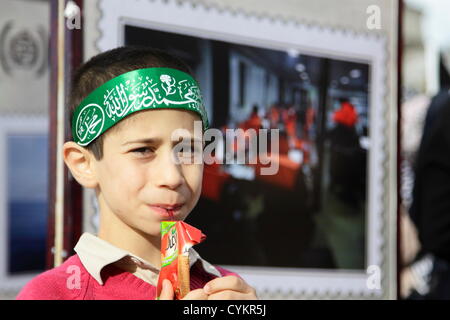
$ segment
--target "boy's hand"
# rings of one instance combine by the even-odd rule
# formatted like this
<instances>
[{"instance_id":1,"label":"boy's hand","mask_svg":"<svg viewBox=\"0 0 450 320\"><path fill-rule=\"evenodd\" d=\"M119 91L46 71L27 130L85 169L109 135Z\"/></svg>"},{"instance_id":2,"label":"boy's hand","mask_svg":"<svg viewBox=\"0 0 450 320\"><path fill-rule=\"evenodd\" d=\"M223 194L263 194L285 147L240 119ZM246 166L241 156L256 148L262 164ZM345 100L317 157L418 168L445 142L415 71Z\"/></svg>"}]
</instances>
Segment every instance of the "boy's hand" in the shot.
<instances>
[{"instance_id":1,"label":"boy's hand","mask_svg":"<svg viewBox=\"0 0 450 320\"><path fill-rule=\"evenodd\" d=\"M234 276L223 277L214 279L207 283L203 289L197 289L189 292L182 300L253 300L257 299L256 293L255 289L250 286L241 278ZM160 300L173 300L174 296L173 288L169 280L163 280L163 287L160 296Z\"/></svg>"},{"instance_id":2,"label":"boy's hand","mask_svg":"<svg viewBox=\"0 0 450 320\"><path fill-rule=\"evenodd\" d=\"M162 281L162 287L160 295L159 300L173 300L174 298L174 292L173 287L170 281L166 279Z\"/></svg>"},{"instance_id":3,"label":"boy's hand","mask_svg":"<svg viewBox=\"0 0 450 320\"><path fill-rule=\"evenodd\" d=\"M250 286L242 279L236 276L224 276L226 277L217 278L212 280L205 285L203 289L206 294L208 295L207 300L253 300L257 299L256 292L254 288Z\"/></svg>"},{"instance_id":4,"label":"boy's hand","mask_svg":"<svg viewBox=\"0 0 450 320\"><path fill-rule=\"evenodd\" d=\"M162 289L160 295L160 300L173 300L174 298L174 291L171 283L169 280L165 279L162 284ZM197 289L189 292L183 299L184 300L206 300L208 299L208 295L204 292L204 289Z\"/></svg>"}]
</instances>

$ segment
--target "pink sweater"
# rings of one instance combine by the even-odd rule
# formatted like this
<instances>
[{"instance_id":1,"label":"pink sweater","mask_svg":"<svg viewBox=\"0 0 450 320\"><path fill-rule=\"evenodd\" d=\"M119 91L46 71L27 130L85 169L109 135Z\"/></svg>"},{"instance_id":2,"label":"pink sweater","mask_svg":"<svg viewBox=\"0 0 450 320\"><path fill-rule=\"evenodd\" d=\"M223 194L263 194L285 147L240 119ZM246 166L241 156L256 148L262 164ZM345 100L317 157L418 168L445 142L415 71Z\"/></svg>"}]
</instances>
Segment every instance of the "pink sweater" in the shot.
<instances>
[{"instance_id":1,"label":"pink sweater","mask_svg":"<svg viewBox=\"0 0 450 320\"><path fill-rule=\"evenodd\" d=\"M102 271L102 277L104 284L100 285L87 271L82 264L77 254L75 254L67 259L62 265L47 271L32 279L21 291L16 298L19 300L154 300L156 293L156 287L144 281L130 273L119 268L112 264L105 267ZM195 263L191 268L191 290L201 288L209 281L217 277L204 271L201 263ZM235 274L222 268L215 266L222 276L231 275ZM74 275L79 276L79 285L74 285Z\"/></svg>"}]
</instances>

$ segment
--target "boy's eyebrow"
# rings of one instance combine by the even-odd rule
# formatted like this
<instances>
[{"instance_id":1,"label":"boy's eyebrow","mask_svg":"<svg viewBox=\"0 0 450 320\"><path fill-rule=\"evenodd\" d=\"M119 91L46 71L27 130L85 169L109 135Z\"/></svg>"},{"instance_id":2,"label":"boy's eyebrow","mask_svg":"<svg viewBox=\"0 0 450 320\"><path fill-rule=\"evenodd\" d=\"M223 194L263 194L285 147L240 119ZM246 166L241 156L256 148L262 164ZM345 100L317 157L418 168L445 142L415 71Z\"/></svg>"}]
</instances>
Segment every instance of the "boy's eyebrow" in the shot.
<instances>
[{"instance_id":1,"label":"boy's eyebrow","mask_svg":"<svg viewBox=\"0 0 450 320\"><path fill-rule=\"evenodd\" d=\"M157 143L161 141L161 139L153 138L145 138L136 140L128 141L122 144L122 146L124 146L137 143L146 143L148 144Z\"/></svg>"},{"instance_id":2,"label":"boy's eyebrow","mask_svg":"<svg viewBox=\"0 0 450 320\"><path fill-rule=\"evenodd\" d=\"M161 142L161 139L157 138L142 138L144 139L139 139L125 142L121 145L124 146L132 144L141 143L152 144L156 144ZM196 143L194 142L201 143L203 142L203 140L195 137L179 137L178 141L175 140L174 142L177 143L183 142L185 138L191 142Z\"/></svg>"}]
</instances>

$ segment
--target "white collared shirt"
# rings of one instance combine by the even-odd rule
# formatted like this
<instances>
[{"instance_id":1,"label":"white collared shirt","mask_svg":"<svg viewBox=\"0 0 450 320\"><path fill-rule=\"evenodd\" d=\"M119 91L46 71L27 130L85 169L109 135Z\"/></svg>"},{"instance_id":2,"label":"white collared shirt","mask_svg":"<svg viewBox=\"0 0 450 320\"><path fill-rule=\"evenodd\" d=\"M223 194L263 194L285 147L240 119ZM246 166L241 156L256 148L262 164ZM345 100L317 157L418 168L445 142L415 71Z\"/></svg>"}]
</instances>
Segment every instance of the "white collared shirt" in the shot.
<instances>
[{"instance_id":1,"label":"white collared shirt","mask_svg":"<svg viewBox=\"0 0 450 320\"><path fill-rule=\"evenodd\" d=\"M123 249L119 248L100 238L89 233L83 233L76 245L74 249L78 255L83 265L91 276L101 285L103 285L103 281L101 277L101 270L109 264L113 264L121 269L129 272L151 285L156 286L158 279L160 269L141 258ZM220 272L212 265L200 257L200 256L192 247L189 252L190 267L200 259L205 271L218 277L221 276Z\"/></svg>"}]
</instances>

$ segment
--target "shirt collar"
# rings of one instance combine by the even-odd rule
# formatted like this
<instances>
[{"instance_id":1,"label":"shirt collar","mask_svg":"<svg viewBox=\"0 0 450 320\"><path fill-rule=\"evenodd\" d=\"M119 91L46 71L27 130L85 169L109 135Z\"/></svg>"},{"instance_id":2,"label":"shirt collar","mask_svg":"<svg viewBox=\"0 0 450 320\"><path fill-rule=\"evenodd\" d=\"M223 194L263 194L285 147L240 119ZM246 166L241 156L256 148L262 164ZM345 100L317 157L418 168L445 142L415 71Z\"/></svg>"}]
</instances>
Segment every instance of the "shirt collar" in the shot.
<instances>
[{"instance_id":1,"label":"shirt collar","mask_svg":"<svg viewBox=\"0 0 450 320\"><path fill-rule=\"evenodd\" d=\"M134 255L127 251L117 247L98 237L89 233L83 233L76 245L74 249L78 255L83 265L91 276L101 285L103 285L103 281L101 277L101 270L108 265L116 262L126 257L130 258L133 262L141 268L150 270L159 275L159 269L150 263L139 257ZM209 263L200 257L200 256L192 247L189 252L190 267L199 260L200 260L205 271L213 275L220 277L221 275L217 269Z\"/></svg>"}]
</instances>

